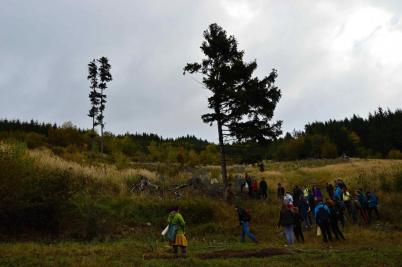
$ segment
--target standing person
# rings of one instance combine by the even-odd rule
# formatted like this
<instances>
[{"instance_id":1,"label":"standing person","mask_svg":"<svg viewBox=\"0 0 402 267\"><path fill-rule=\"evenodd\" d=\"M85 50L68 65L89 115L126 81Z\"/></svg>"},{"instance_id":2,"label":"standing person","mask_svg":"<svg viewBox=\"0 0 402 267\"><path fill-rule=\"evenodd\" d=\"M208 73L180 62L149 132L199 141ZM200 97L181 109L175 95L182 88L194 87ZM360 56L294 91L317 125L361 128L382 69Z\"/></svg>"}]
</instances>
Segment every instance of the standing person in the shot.
<instances>
[{"instance_id":1,"label":"standing person","mask_svg":"<svg viewBox=\"0 0 402 267\"><path fill-rule=\"evenodd\" d=\"M343 201L343 192L340 184L338 183L335 188L335 193L334 193L332 198L330 199L334 199L336 201Z\"/></svg>"},{"instance_id":2,"label":"standing person","mask_svg":"<svg viewBox=\"0 0 402 267\"><path fill-rule=\"evenodd\" d=\"M252 194L251 184L252 182L251 177L247 174L249 173L245 173L245 181L247 185L248 189L248 193L250 197Z\"/></svg>"},{"instance_id":3,"label":"standing person","mask_svg":"<svg viewBox=\"0 0 402 267\"><path fill-rule=\"evenodd\" d=\"M306 199L308 197L309 191L308 187L305 187L303 191L303 194Z\"/></svg>"},{"instance_id":4,"label":"standing person","mask_svg":"<svg viewBox=\"0 0 402 267\"><path fill-rule=\"evenodd\" d=\"M293 205L293 196L289 193L291 192L287 192L284 197L283 199L283 203L287 205L288 207L292 207Z\"/></svg>"},{"instance_id":5,"label":"standing person","mask_svg":"<svg viewBox=\"0 0 402 267\"><path fill-rule=\"evenodd\" d=\"M279 217L278 227L283 226L284 228L284 232L287 242L288 246L294 243L295 236L294 235L294 227L295 223L294 216L292 212L285 203L284 205L283 203L280 213L280 219Z\"/></svg>"},{"instance_id":6,"label":"standing person","mask_svg":"<svg viewBox=\"0 0 402 267\"><path fill-rule=\"evenodd\" d=\"M362 189L360 189L356 191L356 193L359 205L360 205L359 209L361 218L362 218L364 224L368 224L368 203L366 195L363 193Z\"/></svg>"},{"instance_id":7,"label":"standing person","mask_svg":"<svg viewBox=\"0 0 402 267\"><path fill-rule=\"evenodd\" d=\"M376 214L377 220L380 220L380 216L377 207L378 203L378 199L375 195L374 193L368 192L367 191L368 205L368 213L369 223L371 223L372 219L372 212L374 211Z\"/></svg>"},{"instance_id":8,"label":"standing person","mask_svg":"<svg viewBox=\"0 0 402 267\"><path fill-rule=\"evenodd\" d=\"M323 241L325 242L330 241L332 241L332 237L330 229L330 211L327 205L322 202L322 200L320 200L318 204L315 206L314 215L315 213L316 223L319 226L323 237Z\"/></svg>"},{"instance_id":9,"label":"standing person","mask_svg":"<svg viewBox=\"0 0 402 267\"><path fill-rule=\"evenodd\" d=\"M267 183L263 177L259 184L260 191L260 195L263 200L266 200L267 198L267 190L268 188Z\"/></svg>"},{"instance_id":10,"label":"standing person","mask_svg":"<svg viewBox=\"0 0 402 267\"><path fill-rule=\"evenodd\" d=\"M356 224L358 221L358 214L360 207L360 205L357 199L353 197L350 197L349 203L350 209L350 216L351 214L353 224Z\"/></svg>"},{"instance_id":11,"label":"standing person","mask_svg":"<svg viewBox=\"0 0 402 267\"><path fill-rule=\"evenodd\" d=\"M314 197L314 200L317 201L322 201L323 197L322 193L321 192L320 188L314 185L313 188L312 192Z\"/></svg>"},{"instance_id":12,"label":"standing person","mask_svg":"<svg viewBox=\"0 0 402 267\"><path fill-rule=\"evenodd\" d=\"M236 208L238 215L239 223L242 228L242 231L240 240L242 243L246 240L245 239L246 234L254 243L258 243L258 242L255 236L250 232L249 227L251 219L251 217L250 213L246 210L242 208L238 207L236 207Z\"/></svg>"},{"instance_id":13,"label":"standing person","mask_svg":"<svg viewBox=\"0 0 402 267\"><path fill-rule=\"evenodd\" d=\"M326 202L330 212L330 223L331 229L335 236L336 240L339 240L339 238L345 239L342 233L339 228L338 223L339 220L341 220L339 212L336 209L336 205L334 201L330 199L327 199Z\"/></svg>"},{"instance_id":14,"label":"standing person","mask_svg":"<svg viewBox=\"0 0 402 267\"><path fill-rule=\"evenodd\" d=\"M280 200L282 202L284 198L285 192L285 188L280 184L282 183L278 183L277 192L277 196L278 200Z\"/></svg>"},{"instance_id":15,"label":"standing person","mask_svg":"<svg viewBox=\"0 0 402 267\"><path fill-rule=\"evenodd\" d=\"M246 183L245 179L240 176L239 175L238 182L240 189L240 193L244 192L243 191L244 186L245 188Z\"/></svg>"},{"instance_id":16,"label":"standing person","mask_svg":"<svg viewBox=\"0 0 402 267\"><path fill-rule=\"evenodd\" d=\"M303 219L300 213L299 214L299 209L296 207L291 208L291 210L293 212L294 220L294 234L298 242L304 242L304 238L302 228L302 223Z\"/></svg>"},{"instance_id":17,"label":"standing person","mask_svg":"<svg viewBox=\"0 0 402 267\"><path fill-rule=\"evenodd\" d=\"M251 195L253 198L257 198L258 196L258 184L256 180L254 179L252 182L251 187L252 191Z\"/></svg>"},{"instance_id":18,"label":"standing person","mask_svg":"<svg viewBox=\"0 0 402 267\"><path fill-rule=\"evenodd\" d=\"M303 194L303 191L300 189L298 185L296 185L293 190L293 195L294 205L297 206L298 206L299 200L300 202L300 198Z\"/></svg>"},{"instance_id":19,"label":"standing person","mask_svg":"<svg viewBox=\"0 0 402 267\"><path fill-rule=\"evenodd\" d=\"M315 206L315 204L316 202L314 198L314 195L313 195L311 190L308 191L307 201L309 205L311 213L312 213L315 218L314 212Z\"/></svg>"},{"instance_id":20,"label":"standing person","mask_svg":"<svg viewBox=\"0 0 402 267\"><path fill-rule=\"evenodd\" d=\"M179 212L179 207L176 206L171 209L168 218L169 229L167 235L170 244L173 248L173 252L175 256L178 256L178 250L179 246L181 248L181 252L183 256L186 256L187 252L187 250L188 242L186 238L184 229L185 227L185 222L182 216Z\"/></svg>"},{"instance_id":21,"label":"standing person","mask_svg":"<svg viewBox=\"0 0 402 267\"><path fill-rule=\"evenodd\" d=\"M331 183L327 183L326 186L326 190L328 194L329 198L333 199L334 195L334 188L332 184Z\"/></svg>"},{"instance_id":22,"label":"standing person","mask_svg":"<svg viewBox=\"0 0 402 267\"><path fill-rule=\"evenodd\" d=\"M346 186L342 188L343 193L342 198L344 202L346 209L347 210L349 215L352 215L351 206L351 196Z\"/></svg>"},{"instance_id":23,"label":"standing person","mask_svg":"<svg viewBox=\"0 0 402 267\"><path fill-rule=\"evenodd\" d=\"M309 209L310 209L307 201L304 196L301 196L301 198L298 206L299 212L302 217L305 224L305 228L310 228L312 224L311 218L309 215Z\"/></svg>"}]
</instances>

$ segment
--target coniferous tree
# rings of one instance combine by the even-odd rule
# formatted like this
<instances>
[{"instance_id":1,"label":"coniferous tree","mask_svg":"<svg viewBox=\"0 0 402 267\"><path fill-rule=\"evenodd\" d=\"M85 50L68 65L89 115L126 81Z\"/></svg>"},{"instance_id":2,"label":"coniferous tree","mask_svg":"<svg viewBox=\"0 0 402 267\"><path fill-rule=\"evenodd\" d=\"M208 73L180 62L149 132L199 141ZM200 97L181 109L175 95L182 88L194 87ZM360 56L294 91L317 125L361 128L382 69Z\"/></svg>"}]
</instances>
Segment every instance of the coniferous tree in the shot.
<instances>
[{"instance_id":1,"label":"coniferous tree","mask_svg":"<svg viewBox=\"0 0 402 267\"><path fill-rule=\"evenodd\" d=\"M227 176L225 150L224 137L228 136L238 141L251 141L260 143L277 137L281 132L281 121L275 123L270 126L269 122L272 118L274 110L281 96L280 90L274 84L277 74L275 70L261 80L256 77L251 77L257 66L256 62L247 63L243 61L244 51L239 51L237 47L237 42L234 36L227 36L226 31L216 24L211 24L207 30L203 33L205 40L200 47L206 57L199 63L195 63L187 64L184 68L184 73L202 73L204 86L212 92L212 96L208 100L208 107L214 112L202 115L202 120L206 123L212 124L216 121L218 129L218 136L221 159L221 172L225 190L228 184Z\"/></svg>"},{"instance_id":2,"label":"coniferous tree","mask_svg":"<svg viewBox=\"0 0 402 267\"><path fill-rule=\"evenodd\" d=\"M112 80L112 76L110 72L111 66L108 61L109 60L105 57L100 57L102 58L98 59L98 63L100 64L99 69L99 79L100 81L98 86L99 90L100 90L98 95L99 105L99 112L96 117L97 123L101 128L101 153L103 153L104 145L104 125L105 127L104 118L104 113L106 101L106 96L104 93L105 89L107 89L107 82L113 81Z\"/></svg>"},{"instance_id":3,"label":"coniferous tree","mask_svg":"<svg viewBox=\"0 0 402 267\"><path fill-rule=\"evenodd\" d=\"M97 90L98 88L98 67L97 67L95 59L93 59L88 65L88 74L87 78L90 82L90 87L91 91L90 92L89 97L91 104L91 108L89 111L88 116L92 118L92 130L94 134L95 128L98 124L96 118L99 112L99 94Z\"/></svg>"}]
</instances>

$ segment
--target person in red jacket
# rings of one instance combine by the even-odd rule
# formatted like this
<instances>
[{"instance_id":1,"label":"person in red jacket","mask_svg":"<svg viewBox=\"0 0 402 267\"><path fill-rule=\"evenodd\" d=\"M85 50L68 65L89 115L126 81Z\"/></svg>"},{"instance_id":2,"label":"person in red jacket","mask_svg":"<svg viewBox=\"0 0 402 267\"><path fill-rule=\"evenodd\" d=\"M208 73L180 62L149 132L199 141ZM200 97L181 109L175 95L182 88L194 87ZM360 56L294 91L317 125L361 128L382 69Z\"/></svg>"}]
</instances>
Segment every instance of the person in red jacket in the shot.
<instances>
[{"instance_id":1,"label":"person in red jacket","mask_svg":"<svg viewBox=\"0 0 402 267\"><path fill-rule=\"evenodd\" d=\"M251 186L252 194L250 195L254 198L257 198L258 190L258 184L256 180L253 180Z\"/></svg>"}]
</instances>

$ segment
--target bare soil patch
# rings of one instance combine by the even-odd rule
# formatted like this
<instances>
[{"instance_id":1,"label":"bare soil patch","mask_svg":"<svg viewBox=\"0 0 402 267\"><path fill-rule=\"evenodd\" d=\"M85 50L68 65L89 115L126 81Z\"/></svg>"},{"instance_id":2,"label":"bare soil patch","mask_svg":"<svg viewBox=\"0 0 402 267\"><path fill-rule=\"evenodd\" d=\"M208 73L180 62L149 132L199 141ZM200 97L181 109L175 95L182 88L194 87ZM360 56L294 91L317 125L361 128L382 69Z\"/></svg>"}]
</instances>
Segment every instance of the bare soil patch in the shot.
<instances>
[{"instance_id":1,"label":"bare soil patch","mask_svg":"<svg viewBox=\"0 0 402 267\"><path fill-rule=\"evenodd\" d=\"M285 255L295 253L285 248L264 248L266 249L250 250L225 250L213 251L194 255L190 255L202 259L216 259L237 258L241 258L260 257L258 258L269 257L279 255ZM166 253L160 254L151 253L147 254L144 254L143 257L144 260L160 259L179 259L184 258L181 256L176 257L171 254L164 254Z\"/></svg>"},{"instance_id":2,"label":"bare soil patch","mask_svg":"<svg viewBox=\"0 0 402 267\"><path fill-rule=\"evenodd\" d=\"M279 255L284 255L293 253L290 250L282 248L264 248L266 249L254 250L243 250L245 251L237 250L228 250L214 251L201 254L198 255L199 258L204 259L225 258L239 258L260 257L269 257Z\"/></svg>"}]
</instances>

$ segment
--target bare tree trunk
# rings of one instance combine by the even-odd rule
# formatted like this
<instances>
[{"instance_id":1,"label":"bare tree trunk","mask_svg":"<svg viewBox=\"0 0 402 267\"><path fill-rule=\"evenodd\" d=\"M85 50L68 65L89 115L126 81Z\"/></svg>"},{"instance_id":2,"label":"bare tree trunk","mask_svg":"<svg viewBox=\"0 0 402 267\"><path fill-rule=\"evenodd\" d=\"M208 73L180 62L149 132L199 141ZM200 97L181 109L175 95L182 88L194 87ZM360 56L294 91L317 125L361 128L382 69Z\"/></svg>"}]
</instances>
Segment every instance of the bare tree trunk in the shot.
<instances>
[{"instance_id":1,"label":"bare tree trunk","mask_svg":"<svg viewBox=\"0 0 402 267\"><path fill-rule=\"evenodd\" d=\"M228 188L227 172L226 166L225 149L224 145L222 128L222 124L219 120L218 122L218 128L219 144L220 150L221 168L221 173L224 186L224 198L226 201L227 195L226 197L227 186Z\"/></svg>"},{"instance_id":2,"label":"bare tree trunk","mask_svg":"<svg viewBox=\"0 0 402 267\"><path fill-rule=\"evenodd\" d=\"M103 125L101 125L101 154L103 154L104 146L104 142L103 129Z\"/></svg>"}]
</instances>

